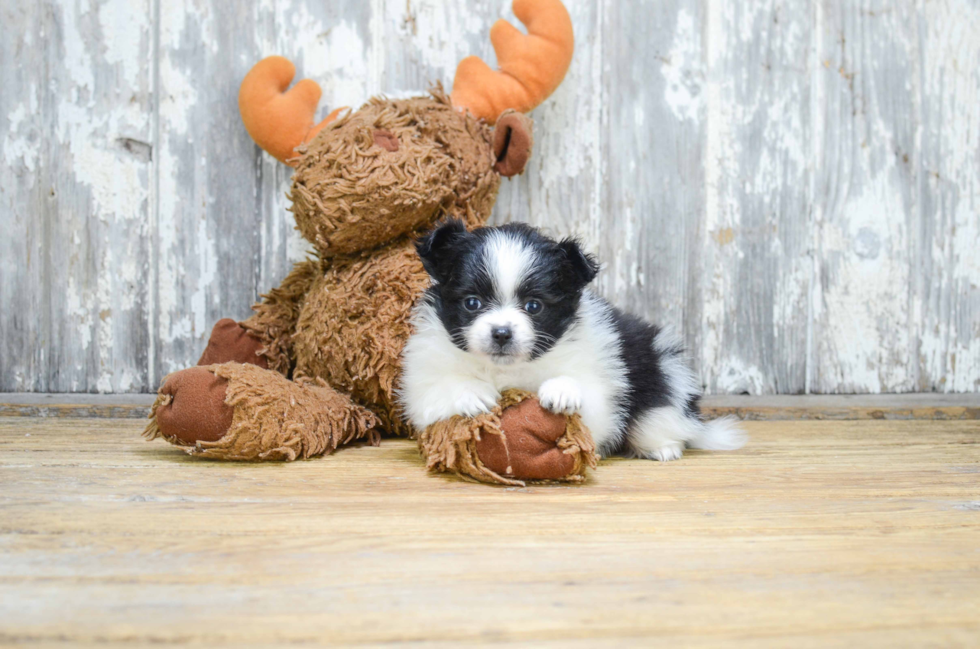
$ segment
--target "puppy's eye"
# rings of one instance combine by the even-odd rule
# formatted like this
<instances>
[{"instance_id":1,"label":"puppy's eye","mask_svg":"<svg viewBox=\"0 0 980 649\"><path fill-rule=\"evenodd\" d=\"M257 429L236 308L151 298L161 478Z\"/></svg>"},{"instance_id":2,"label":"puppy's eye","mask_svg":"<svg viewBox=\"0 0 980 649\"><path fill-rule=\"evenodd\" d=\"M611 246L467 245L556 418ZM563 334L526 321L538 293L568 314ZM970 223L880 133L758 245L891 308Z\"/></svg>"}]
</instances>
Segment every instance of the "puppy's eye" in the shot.
<instances>
[{"instance_id":1,"label":"puppy's eye","mask_svg":"<svg viewBox=\"0 0 980 649\"><path fill-rule=\"evenodd\" d=\"M537 300L529 300L524 306L525 311L530 314L533 315L540 313L542 311L543 307L542 303Z\"/></svg>"},{"instance_id":2,"label":"puppy's eye","mask_svg":"<svg viewBox=\"0 0 980 649\"><path fill-rule=\"evenodd\" d=\"M481 300L473 296L467 297L464 301L464 305L465 309L472 312L480 309L482 305Z\"/></svg>"}]
</instances>

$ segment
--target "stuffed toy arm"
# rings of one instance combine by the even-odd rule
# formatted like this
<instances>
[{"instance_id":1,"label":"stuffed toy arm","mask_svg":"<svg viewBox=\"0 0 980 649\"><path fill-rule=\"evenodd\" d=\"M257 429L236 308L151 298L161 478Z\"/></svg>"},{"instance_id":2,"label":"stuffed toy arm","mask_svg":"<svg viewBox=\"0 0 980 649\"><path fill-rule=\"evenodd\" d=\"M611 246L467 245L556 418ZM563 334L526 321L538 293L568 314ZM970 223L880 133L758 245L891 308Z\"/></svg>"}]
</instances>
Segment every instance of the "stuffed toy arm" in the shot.
<instances>
[{"instance_id":1,"label":"stuffed toy arm","mask_svg":"<svg viewBox=\"0 0 980 649\"><path fill-rule=\"evenodd\" d=\"M430 425L418 435L420 451L432 471L449 472L481 482L524 487L526 482L558 481L577 482L584 480L586 468L595 468L597 457L591 436L577 415L565 416L552 413L543 408L533 394L517 390L507 390L502 396L496 407L489 413L473 417L456 416Z\"/></svg>"},{"instance_id":2,"label":"stuffed toy arm","mask_svg":"<svg viewBox=\"0 0 980 649\"><path fill-rule=\"evenodd\" d=\"M261 296L262 301L252 307L256 314L240 323L241 328L261 344L260 354L264 359L266 367L273 369L284 375L288 375L292 362L292 338L300 312L307 294L315 279L322 274L321 262L311 259L295 264L293 269L278 287ZM210 362L223 362L236 359L216 358Z\"/></svg>"}]
</instances>

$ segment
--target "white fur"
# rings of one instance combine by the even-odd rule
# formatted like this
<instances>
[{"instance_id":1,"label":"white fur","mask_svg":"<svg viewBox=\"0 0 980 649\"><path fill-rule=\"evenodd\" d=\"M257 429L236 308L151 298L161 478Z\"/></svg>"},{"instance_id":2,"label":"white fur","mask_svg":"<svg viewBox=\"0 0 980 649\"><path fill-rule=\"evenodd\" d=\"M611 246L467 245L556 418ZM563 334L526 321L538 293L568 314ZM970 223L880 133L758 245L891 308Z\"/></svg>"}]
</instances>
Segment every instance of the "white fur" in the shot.
<instances>
[{"instance_id":1,"label":"white fur","mask_svg":"<svg viewBox=\"0 0 980 649\"><path fill-rule=\"evenodd\" d=\"M582 390L577 380L566 376L561 376L545 380L538 390L539 401L544 408L557 413L570 414L578 412L582 407Z\"/></svg>"},{"instance_id":2,"label":"white fur","mask_svg":"<svg viewBox=\"0 0 980 649\"><path fill-rule=\"evenodd\" d=\"M686 447L723 450L739 448L745 440L732 418L705 422L687 412L688 403L701 392L697 377L684 358L682 339L667 331L660 331L653 341L668 388L668 405L641 412L627 432L623 404L630 385L611 306L588 291L583 292L574 322L552 348L536 359L531 359L536 333L531 319L517 302L518 289L535 261L532 251L518 239L497 231L488 241L482 262L494 285L495 300L465 330L467 353L454 344L431 304L423 302L412 316L415 332L404 349L402 378L399 399L408 420L419 430L454 415L472 416L492 409L504 389L515 388L537 393L543 407L559 414L578 413L592 434L599 454L607 455L621 445L624 435L628 435L627 448L635 456L663 461L679 459ZM492 330L498 327L511 327L513 337L508 356L493 355Z\"/></svg>"},{"instance_id":3,"label":"white fur","mask_svg":"<svg viewBox=\"0 0 980 649\"><path fill-rule=\"evenodd\" d=\"M533 254L520 241L501 232L495 232L487 242L482 261L487 274L492 278L496 301L468 327L465 335L468 349L479 355L490 356L494 349L492 331L499 327L509 327L513 333L512 345L509 356L495 358L496 362L506 364L530 358L535 342L535 330L528 315L517 302L516 295L521 283L534 262Z\"/></svg>"},{"instance_id":4,"label":"white fur","mask_svg":"<svg viewBox=\"0 0 980 649\"><path fill-rule=\"evenodd\" d=\"M495 292L500 299L501 306L512 304L518 288L534 261L533 253L521 241L502 232L498 231L491 236L487 242L484 261L488 275L492 278Z\"/></svg>"},{"instance_id":5,"label":"white fur","mask_svg":"<svg viewBox=\"0 0 980 649\"><path fill-rule=\"evenodd\" d=\"M708 422L704 422L687 415L684 410L672 405L648 410L640 416L631 429L629 436L629 446L633 456L664 461L679 459L686 447L710 450L734 450L744 445L744 438L734 419L726 417Z\"/></svg>"},{"instance_id":6,"label":"white fur","mask_svg":"<svg viewBox=\"0 0 980 649\"><path fill-rule=\"evenodd\" d=\"M670 392L669 396L672 406L683 412L691 399L700 394L700 386L695 374L683 352L683 342L680 336L668 329L660 331L654 339L653 346L661 355L661 370L666 376Z\"/></svg>"},{"instance_id":7,"label":"white fur","mask_svg":"<svg viewBox=\"0 0 980 649\"><path fill-rule=\"evenodd\" d=\"M511 304L503 306L494 306L476 318L466 331L466 341L469 349L480 355L489 356L493 349L492 331L498 327L510 327L513 335L513 342L512 357L499 357L496 362L512 362L530 357L534 344L535 332L528 316L523 310Z\"/></svg>"},{"instance_id":8,"label":"white fur","mask_svg":"<svg viewBox=\"0 0 980 649\"><path fill-rule=\"evenodd\" d=\"M517 388L536 393L558 412L578 412L600 450L611 449L623 434L625 415L616 401L627 387L625 369L620 358L618 337L603 302L586 292L579 305L578 319L551 350L535 360L520 360L507 366L496 364L488 357L462 351L450 339L432 307L426 304L419 306L414 317L415 333L409 340L404 351L400 400L408 420L419 429L455 414L467 414L458 407L461 392L477 388L481 395L497 394L506 388Z\"/></svg>"},{"instance_id":9,"label":"white fur","mask_svg":"<svg viewBox=\"0 0 980 649\"><path fill-rule=\"evenodd\" d=\"M688 447L705 450L736 450L742 447L746 442L747 438L737 419L733 416L725 416L703 423L703 428L699 436L688 442Z\"/></svg>"}]
</instances>

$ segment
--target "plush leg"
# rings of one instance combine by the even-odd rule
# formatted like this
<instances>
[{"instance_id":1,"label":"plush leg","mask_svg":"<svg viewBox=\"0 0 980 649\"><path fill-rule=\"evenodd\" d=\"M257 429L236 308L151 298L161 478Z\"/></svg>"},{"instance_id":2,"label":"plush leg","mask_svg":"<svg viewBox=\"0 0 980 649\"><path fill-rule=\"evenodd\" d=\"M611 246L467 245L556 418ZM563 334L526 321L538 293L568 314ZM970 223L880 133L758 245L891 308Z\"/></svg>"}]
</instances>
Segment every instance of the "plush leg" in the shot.
<instances>
[{"instance_id":1,"label":"plush leg","mask_svg":"<svg viewBox=\"0 0 980 649\"><path fill-rule=\"evenodd\" d=\"M266 356L262 354L264 345L262 341L252 335L236 321L228 318L220 319L214 326L207 346L197 364L200 366L224 363L230 361L253 364L263 368L268 368L268 361Z\"/></svg>"},{"instance_id":2,"label":"plush leg","mask_svg":"<svg viewBox=\"0 0 980 649\"><path fill-rule=\"evenodd\" d=\"M189 454L228 460L293 460L332 452L339 446L364 437L377 444L376 418L371 412L355 404L345 395L335 391L323 382L304 379L289 381L279 373L250 364L230 363L186 368L167 377L150 414L151 421L143 434L149 439L160 437L185 448Z\"/></svg>"},{"instance_id":3,"label":"plush leg","mask_svg":"<svg viewBox=\"0 0 980 649\"><path fill-rule=\"evenodd\" d=\"M596 456L591 436L577 415L566 416L553 414L543 409L534 395L516 390L504 392L496 408L491 413L471 418L456 416L429 426L419 436L420 449L430 470L456 473L482 482L521 486L527 481L580 481L584 479L586 467L596 467Z\"/></svg>"}]
</instances>

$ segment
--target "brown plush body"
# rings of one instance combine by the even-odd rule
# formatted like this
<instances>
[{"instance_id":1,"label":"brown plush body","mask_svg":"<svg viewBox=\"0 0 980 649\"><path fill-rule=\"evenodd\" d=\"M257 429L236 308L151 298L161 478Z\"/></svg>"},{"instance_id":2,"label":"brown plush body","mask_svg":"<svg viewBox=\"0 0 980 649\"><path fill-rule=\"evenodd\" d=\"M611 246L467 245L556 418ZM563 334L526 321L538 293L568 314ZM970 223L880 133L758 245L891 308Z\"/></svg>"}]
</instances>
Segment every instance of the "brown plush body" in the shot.
<instances>
[{"instance_id":1,"label":"brown plush body","mask_svg":"<svg viewBox=\"0 0 980 649\"><path fill-rule=\"evenodd\" d=\"M254 308L256 314L240 323L222 319L216 326L198 366L168 376L154 407L148 437L161 436L195 454L233 460L294 459L328 452L358 438L376 441L378 432L411 435L396 408L401 352L410 334L410 311L430 282L414 250L413 239L445 217L459 217L472 227L487 222L503 175L521 173L531 151L531 120L510 110L499 115L495 128L455 105L437 88L430 96L401 100L373 99L358 110L328 123L306 144L297 141L291 196L297 227L314 248L317 255L301 263ZM534 399L506 394L497 412L482 418L442 421L420 434L420 447L430 468L461 473L482 481L513 484L523 479L579 479L594 461L590 438L577 420L544 412ZM242 83L242 115L263 113L248 104L248 91L274 104L291 96L266 93L260 71L279 69L265 60ZM558 0L522 0L553 11ZM270 151L282 150L282 142L272 146L258 141Z\"/></svg>"}]
</instances>

